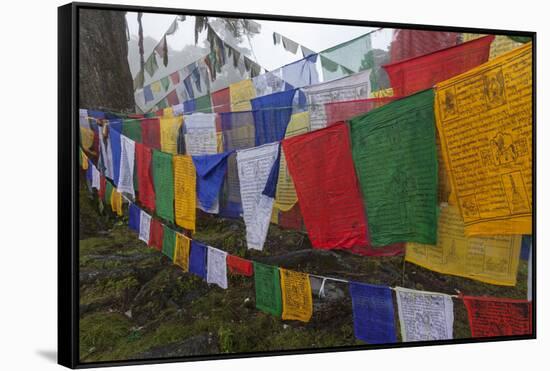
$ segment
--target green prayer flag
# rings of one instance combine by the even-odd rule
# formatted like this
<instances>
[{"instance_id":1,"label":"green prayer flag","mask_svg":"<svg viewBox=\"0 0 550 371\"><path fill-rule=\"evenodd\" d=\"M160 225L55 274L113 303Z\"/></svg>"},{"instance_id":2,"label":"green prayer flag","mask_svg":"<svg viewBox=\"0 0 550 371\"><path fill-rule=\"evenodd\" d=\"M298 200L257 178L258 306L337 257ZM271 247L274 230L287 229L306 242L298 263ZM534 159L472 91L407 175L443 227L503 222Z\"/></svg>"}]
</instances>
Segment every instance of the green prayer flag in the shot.
<instances>
[{"instance_id":1,"label":"green prayer flag","mask_svg":"<svg viewBox=\"0 0 550 371\"><path fill-rule=\"evenodd\" d=\"M168 227L169 226L164 225L163 228L163 236L162 253L166 256L172 260L173 259L175 244L176 236L175 231Z\"/></svg>"},{"instance_id":2,"label":"green prayer flag","mask_svg":"<svg viewBox=\"0 0 550 371\"><path fill-rule=\"evenodd\" d=\"M158 69L159 68L157 62L155 53L153 52L147 60L144 66L144 67L148 74L152 77Z\"/></svg>"},{"instance_id":3,"label":"green prayer flag","mask_svg":"<svg viewBox=\"0 0 550 371\"><path fill-rule=\"evenodd\" d=\"M256 307L258 309L276 316L280 316L282 312L282 304L280 282L279 271L278 267L266 265L253 261L254 269L256 300Z\"/></svg>"},{"instance_id":4,"label":"green prayer flag","mask_svg":"<svg viewBox=\"0 0 550 371\"><path fill-rule=\"evenodd\" d=\"M508 37L514 41L521 43L527 43L532 41L532 38L528 36L516 36L508 35Z\"/></svg>"},{"instance_id":5,"label":"green prayer flag","mask_svg":"<svg viewBox=\"0 0 550 371\"><path fill-rule=\"evenodd\" d=\"M210 94L208 94L195 99L195 112L208 113L212 113L211 101Z\"/></svg>"},{"instance_id":6,"label":"green prayer flag","mask_svg":"<svg viewBox=\"0 0 550 371\"><path fill-rule=\"evenodd\" d=\"M364 200L371 241L374 246L383 246L398 242L416 242L426 244L435 244L437 231L437 161L435 123L433 108L434 92L430 89L393 102L350 120L353 157Z\"/></svg>"},{"instance_id":7,"label":"green prayer flag","mask_svg":"<svg viewBox=\"0 0 550 371\"><path fill-rule=\"evenodd\" d=\"M123 122L122 130L122 134L136 142L142 142L141 124L139 119L125 119Z\"/></svg>"},{"instance_id":8,"label":"green prayer flag","mask_svg":"<svg viewBox=\"0 0 550 371\"><path fill-rule=\"evenodd\" d=\"M113 185L108 181L105 182L106 186L106 190L104 194L104 200L105 204L110 205L110 203L111 195L114 189Z\"/></svg>"},{"instance_id":9,"label":"green prayer flag","mask_svg":"<svg viewBox=\"0 0 550 371\"><path fill-rule=\"evenodd\" d=\"M161 82L161 84L165 92L167 91L170 85L170 81L168 76L165 77L164 77L160 80Z\"/></svg>"},{"instance_id":10,"label":"green prayer flag","mask_svg":"<svg viewBox=\"0 0 550 371\"><path fill-rule=\"evenodd\" d=\"M153 150L152 165L153 181L155 190L156 214L167 221L174 222L174 188L172 158L172 154L161 152L157 150Z\"/></svg>"}]
</instances>

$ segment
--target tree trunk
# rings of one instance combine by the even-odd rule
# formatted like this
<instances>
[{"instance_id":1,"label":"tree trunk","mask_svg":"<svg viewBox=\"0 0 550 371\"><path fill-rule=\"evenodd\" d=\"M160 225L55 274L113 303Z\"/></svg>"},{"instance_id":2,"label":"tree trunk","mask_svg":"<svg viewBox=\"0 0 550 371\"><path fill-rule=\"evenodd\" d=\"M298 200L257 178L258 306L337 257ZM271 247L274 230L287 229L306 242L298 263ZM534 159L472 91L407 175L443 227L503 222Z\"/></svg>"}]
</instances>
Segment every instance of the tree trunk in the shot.
<instances>
[{"instance_id":1,"label":"tree trunk","mask_svg":"<svg viewBox=\"0 0 550 371\"><path fill-rule=\"evenodd\" d=\"M133 91L133 81L127 60L128 50L126 29L125 12L90 9L80 9L79 50L79 108L96 109L123 112L135 112L135 105Z\"/></svg>"}]
</instances>

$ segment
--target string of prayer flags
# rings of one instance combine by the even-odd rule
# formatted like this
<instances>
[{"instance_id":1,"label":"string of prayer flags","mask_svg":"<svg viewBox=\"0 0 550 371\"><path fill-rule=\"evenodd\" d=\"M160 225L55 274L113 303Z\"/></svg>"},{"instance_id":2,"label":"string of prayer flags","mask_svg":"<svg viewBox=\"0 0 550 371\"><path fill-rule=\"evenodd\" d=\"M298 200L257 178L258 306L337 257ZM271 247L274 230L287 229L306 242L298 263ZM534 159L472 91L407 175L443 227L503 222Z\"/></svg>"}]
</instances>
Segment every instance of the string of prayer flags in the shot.
<instances>
[{"instance_id":1,"label":"string of prayer flags","mask_svg":"<svg viewBox=\"0 0 550 371\"><path fill-rule=\"evenodd\" d=\"M207 246L193 239L191 242L189 257L189 272L190 272L206 280L207 271L206 273L207 266L207 261L206 263L207 255Z\"/></svg>"},{"instance_id":2,"label":"string of prayer flags","mask_svg":"<svg viewBox=\"0 0 550 371\"><path fill-rule=\"evenodd\" d=\"M149 243L150 234L151 220L151 215L142 210L141 209L140 220L139 235L139 239L147 244Z\"/></svg>"},{"instance_id":3,"label":"string of prayer flags","mask_svg":"<svg viewBox=\"0 0 550 371\"><path fill-rule=\"evenodd\" d=\"M174 194L175 223L179 226L193 232L195 231L196 217L196 174L194 165L191 156L185 155L177 155L173 157Z\"/></svg>"},{"instance_id":4,"label":"string of prayer flags","mask_svg":"<svg viewBox=\"0 0 550 371\"><path fill-rule=\"evenodd\" d=\"M353 100L361 98L368 98L371 92L370 76L371 70L365 70L365 71L335 80L307 87L303 89L306 96L310 112L310 122L311 130L317 130L327 126L327 118L325 108L325 103L333 102Z\"/></svg>"},{"instance_id":5,"label":"string of prayer flags","mask_svg":"<svg viewBox=\"0 0 550 371\"><path fill-rule=\"evenodd\" d=\"M489 48L495 36L487 36L472 41L407 60L383 66L387 72L395 95L398 96L407 96L419 91L431 88L437 83L467 71L487 61L489 56Z\"/></svg>"},{"instance_id":6,"label":"string of prayer flags","mask_svg":"<svg viewBox=\"0 0 550 371\"><path fill-rule=\"evenodd\" d=\"M191 241L188 237L180 233L176 233L175 246L174 248L173 259L174 264L179 266L184 272L189 272L189 268Z\"/></svg>"},{"instance_id":7,"label":"string of prayer flags","mask_svg":"<svg viewBox=\"0 0 550 371\"><path fill-rule=\"evenodd\" d=\"M161 151L173 154L177 154L177 142L179 130L182 124L182 116L176 116L174 117L164 117L160 119L160 139Z\"/></svg>"},{"instance_id":8,"label":"string of prayer flags","mask_svg":"<svg viewBox=\"0 0 550 371\"><path fill-rule=\"evenodd\" d=\"M280 279L282 302L282 320L298 320L304 322L309 322L313 312L313 308L311 287L309 275L306 273L297 272L290 270L279 268L280 272Z\"/></svg>"},{"instance_id":9,"label":"string of prayer flags","mask_svg":"<svg viewBox=\"0 0 550 371\"><path fill-rule=\"evenodd\" d=\"M468 314L472 337L477 338L482 337L507 336L528 335L532 334L532 302L524 300L505 299L485 297L477 297L463 296L462 298L466 307Z\"/></svg>"},{"instance_id":10,"label":"string of prayer flags","mask_svg":"<svg viewBox=\"0 0 550 371\"><path fill-rule=\"evenodd\" d=\"M293 89L264 96L252 99L251 103L253 111L255 126L255 145L257 146L268 143L279 141L283 139L292 113L292 103L297 90Z\"/></svg>"},{"instance_id":11,"label":"string of prayer flags","mask_svg":"<svg viewBox=\"0 0 550 371\"><path fill-rule=\"evenodd\" d=\"M201 209L205 211L213 210L218 213L219 209L219 196L223 182L227 169L227 162L228 156L233 152L226 152L220 154L208 155L192 156L193 163L195 167L197 180L196 187L196 191Z\"/></svg>"},{"instance_id":12,"label":"string of prayer flags","mask_svg":"<svg viewBox=\"0 0 550 371\"><path fill-rule=\"evenodd\" d=\"M453 32L417 30L409 29L394 29L390 47L390 64L424 55L430 54L436 51L454 46L460 43L461 38L461 34Z\"/></svg>"},{"instance_id":13,"label":"string of prayer flags","mask_svg":"<svg viewBox=\"0 0 550 371\"><path fill-rule=\"evenodd\" d=\"M118 192L130 194L133 198L135 196L134 187L134 180L135 142L125 136L121 136L121 154L118 187Z\"/></svg>"},{"instance_id":14,"label":"string of prayer flags","mask_svg":"<svg viewBox=\"0 0 550 371\"><path fill-rule=\"evenodd\" d=\"M448 206L440 209L437 241L437 245L427 245L408 242L406 250L406 260L431 270L446 274L461 276L492 284L500 285L515 286L518 268L521 243L521 235L473 237L468 238L464 234L464 224L457 208L453 206Z\"/></svg>"},{"instance_id":15,"label":"string of prayer flags","mask_svg":"<svg viewBox=\"0 0 550 371\"><path fill-rule=\"evenodd\" d=\"M344 123L338 123L327 128L306 134L282 140L282 146L289 170L295 186L300 208L309 237L314 248L324 249L347 248L367 245L367 228L364 211L351 156L348 126Z\"/></svg>"},{"instance_id":16,"label":"string of prayer flags","mask_svg":"<svg viewBox=\"0 0 550 371\"><path fill-rule=\"evenodd\" d=\"M195 156L196 155L217 154L218 144L216 132L216 114L202 113L196 113L194 114L185 116L185 143L187 154Z\"/></svg>"},{"instance_id":17,"label":"string of prayer flags","mask_svg":"<svg viewBox=\"0 0 550 371\"><path fill-rule=\"evenodd\" d=\"M532 210L532 48L529 43L463 74L438 84L436 88L436 121L446 168L452 185L452 189L465 224L465 234L469 236L480 235L531 234Z\"/></svg>"},{"instance_id":18,"label":"string of prayer flags","mask_svg":"<svg viewBox=\"0 0 550 371\"><path fill-rule=\"evenodd\" d=\"M229 271L233 274L246 276L251 277L253 274L253 265L252 261L233 255L227 255L227 260L226 260Z\"/></svg>"},{"instance_id":19,"label":"string of prayer flags","mask_svg":"<svg viewBox=\"0 0 550 371\"><path fill-rule=\"evenodd\" d=\"M365 284L354 282L350 282L349 286L353 309L353 316L355 337L369 344L382 344L395 343L397 340L394 319L394 308L391 288L383 286Z\"/></svg>"},{"instance_id":20,"label":"string of prayer flags","mask_svg":"<svg viewBox=\"0 0 550 371\"><path fill-rule=\"evenodd\" d=\"M163 225L158 219L154 218L151 221L150 232L148 246L154 248L159 251L162 251L163 239L163 231L164 233Z\"/></svg>"},{"instance_id":21,"label":"string of prayer flags","mask_svg":"<svg viewBox=\"0 0 550 371\"><path fill-rule=\"evenodd\" d=\"M454 318L452 298L448 295L444 294L420 291L397 287L395 289L397 300L402 340L403 342L445 340L453 338L453 326Z\"/></svg>"},{"instance_id":22,"label":"string of prayer flags","mask_svg":"<svg viewBox=\"0 0 550 371\"><path fill-rule=\"evenodd\" d=\"M141 210L136 204L132 203L130 203L128 208L129 220L128 224L130 229L137 233L139 233L140 229L140 220Z\"/></svg>"},{"instance_id":23,"label":"string of prayer flags","mask_svg":"<svg viewBox=\"0 0 550 371\"><path fill-rule=\"evenodd\" d=\"M262 250L267 234L271 217L273 202L273 198L266 196L262 194L266 184L273 165L278 157L279 147L279 143L272 143L249 149L237 151L237 161L240 192L243 209L243 216L246 227L246 235L247 245L249 249L253 249Z\"/></svg>"},{"instance_id":24,"label":"string of prayer flags","mask_svg":"<svg viewBox=\"0 0 550 371\"><path fill-rule=\"evenodd\" d=\"M252 80L246 79L229 85L231 107L231 111L235 112L240 111L248 111L252 109L250 100L256 97L256 92Z\"/></svg>"},{"instance_id":25,"label":"string of prayer flags","mask_svg":"<svg viewBox=\"0 0 550 371\"><path fill-rule=\"evenodd\" d=\"M382 246L403 241L436 244L437 220L437 156L435 142L435 129L433 113L434 94L431 89L409 97L395 101L350 121L353 158L363 196L364 203L367 214L370 237L373 246Z\"/></svg>"},{"instance_id":26,"label":"string of prayer flags","mask_svg":"<svg viewBox=\"0 0 550 371\"><path fill-rule=\"evenodd\" d=\"M215 284L223 289L227 289L228 285L227 280L227 268L226 259L228 254L226 252L210 246L207 246L207 275L206 279L207 283L211 284Z\"/></svg>"},{"instance_id":27,"label":"string of prayer flags","mask_svg":"<svg viewBox=\"0 0 550 371\"><path fill-rule=\"evenodd\" d=\"M256 300L256 308L262 311L275 316L280 316L282 312L282 303L280 282L279 271L278 267L263 264L253 261L254 271L255 288Z\"/></svg>"},{"instance_id":28,"label":"string of prayer flags","mask_svg":"<svg viewBox=\"0 0 550 371\"><path fill-rule=\"evenodd\" d=\"M382 106L395 100L393 97L384 97L382 98L371 98L325 103L325 108L327 125L331 125L333 123L343 121L347 121L357 116L367 113L373 109Z\"/></svg>"},{"instance_id":29,"label":"string of prayer flags","mask_svg":"<svg viewBox=\"0 0 550 371\"><path fill-rule=\"evenodd\" d=\"M156 150L152 150L153 154L152 159L152 170L155 193L155 203L157 215L166 220L173 222L174 220L174 182L173 177L172 154L161 152Z\"/></svg>"},{"instance_id":30,"label":"string of prayer flags","mask_svg":"<svg viewBox=\"0 0 550 371\"><path fill-rule=\"evenodd\" d=\"M122 125L122 135L123 135L133 140L137 143L143 143L142 137L141 124L141 119L124 119Z\"/></svg>"},{"instance_id":31,"label":"string of prayer flags","mask_svg":"<svg viewBox=\"0 0 550 371\"><path fill-rule=\"evenodd\" d=\"M289 172L284 153L281 150L280 159L279 173L278 175L274 208L286 212L290 210L296 203L298 199L292 178ZM286 129L285 138L289 138L309 132L309 111L297 113L292 115Z\"/></svg>"},{"instance_id":32,"label":"string of prayer flags","mask_svg":"<svg viewBox=\"0 0 550 371\"><path fill-rule=\"evenodd\" d=\"M155 199L156 199L153 179L152 164L152 150L141 143L136 142L135 147L137 178L138 187L139 191L137 195L137 199L141 205L150 211L155 211Z\"/></svg>"},{"instance_id":33,"label":"string of prayer flags","mask_svg":"<svg viewBox=\"0 0 550 371\"><path fill-rule=\"evenodd\" d=\"M174 252L176 241L176 232L168 226L164 225L163 228L162 254L169 258L171 260L173 260Z\"/></svg>"},{"instance_id":34,"label":"string of prayer flags","mask_svg":"<svg viewBox=\"0 0 550 371\"><path fill-rule=\"evenodd\" d=\"M141 120L142 144L150 148L159 150L161 149L160 128L160 122L159 118L150 118Z\"/></svg>"}]
</instances>

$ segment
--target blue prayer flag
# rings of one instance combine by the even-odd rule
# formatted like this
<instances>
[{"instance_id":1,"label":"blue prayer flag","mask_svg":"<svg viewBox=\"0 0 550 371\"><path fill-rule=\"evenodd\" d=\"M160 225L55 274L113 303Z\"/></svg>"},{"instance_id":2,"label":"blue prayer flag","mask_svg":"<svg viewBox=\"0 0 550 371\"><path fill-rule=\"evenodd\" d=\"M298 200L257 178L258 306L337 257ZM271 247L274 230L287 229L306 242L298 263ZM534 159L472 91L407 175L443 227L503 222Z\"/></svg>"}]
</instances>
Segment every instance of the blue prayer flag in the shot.
<instances>
[{"instance_id":1,"label":"blue prayer flag","mask_svg":"<svg viewBox=\"0 0 550 371\"><path fill-rule=\"evenodd\" d=\"M138 233L139 233L140 227L140 220L141 210L138 206L133 203L129 203L129 228L134 231Z\"/></svg>"},{"instance_id":2,"label":"blue prayer flag","mask_svg":"<svg viewBox=\"0 0 550 371\"><path fill-rule=\"evenodd\" d=\"M203 207L208 210L213 207L219 195L227 169L227 158L233 151L217 154L192 156L193 162L196 170L197 178L196 182L197 196L202 206Z\"/></svg>"},{"instance_id":3,"label":"blue prayer flag","mask_svg":"<svg viewBox=\"0 0 550 371\"><path fill-rule=\"evenodd\" d=\"M154 98L151 87L152 86L148 85L143 88L144 93L144 97L145 103L147 103L154 100Z\"/></svg>"},{"instance_id":4,"label":"blue prayer flag","mask_svg":"<svg viewBox=\"0 0 550 371\"><path fill-rule=\"evenodd\" d=\"M120 131L116 131L111 128L109 131L109 138L111 146L112 155L113 175L113 181L116 187L118 187L118 184L120 172L121 150L121 142Z\"/></svg>"},{"instance_id":5,"label":"blue prayer flag","mask_svg":"<svg viewBox=\"0 0 550 371\"><path fill-rule=\"evenodd\" d=\"M532 236L530 235L523 235L522 237L521 250L520 258L523 260L528 260L529 258L529 253L531 248L532 240Z\"/></svg>"},{"instance_id":6,"label":"blue prayer flag","mask_svg":"<svg viewBox=\"0 0 550 371\"><path fill-rule=\"evenodd\" d=\"M206 280L206 272L207 264L206 266L207 250L207 246L199 242L192 240L191 242L189 262L189 272L190 272Z\"/></svg>"},{"instance_id":7,"label":"blue prayer flag","mask_svg":"<svg viewBox=\"0 0 550 371\"><path fill-rule=\"evenodd\" d=\"M191 100L184 101L183 104L184 109L184 113L191 113L195 112L196 108L196 103L194 99L189 99Z\"/></svg>"},{"instance_id":8,"label":"blue prayer flag","mask_svg":"<svg viewBox=\"0 0 550 371\"><path fill-rule=\"evenodd\" d=\"M278 179L279 173L280 163L281 149L279 146L279 151L276 159L271 169L265 186L262 194L274 199L275 198Z\"/></svg>"},{"instance_id":9,"label":"blue prayer flag","mask_svg":"<svg viewBox=\"0 0 550 371\"><path fill-rule=\"evenodd\" d=\"M292 112L292 105L296 89L267 95L252 99L251 102L253 110L255 129L255 146L259 146L268 143L276 142L284 139L285 134Z\"/></svg>"},{"instance_id":10,"label":"blue prayer flag","mask_svg":"<svg viewBox=\"0 0 550 371\"><path fill-rule=\"evenodd\" d=\"M350 292L352 299L355 337L370 344L383 344L396 342L396 335L394 319L394 309L391 289L387 287L350 282Z\"/></svg>"}]
</instances>

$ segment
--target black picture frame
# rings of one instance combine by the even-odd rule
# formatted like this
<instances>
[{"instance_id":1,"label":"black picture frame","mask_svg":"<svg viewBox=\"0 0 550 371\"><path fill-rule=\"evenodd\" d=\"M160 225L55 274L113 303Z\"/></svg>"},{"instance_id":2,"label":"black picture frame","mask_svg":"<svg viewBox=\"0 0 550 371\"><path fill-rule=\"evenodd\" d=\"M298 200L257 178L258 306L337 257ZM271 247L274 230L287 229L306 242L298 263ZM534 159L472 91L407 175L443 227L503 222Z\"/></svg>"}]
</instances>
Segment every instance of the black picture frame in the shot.
<instances>
[{"instance_id":1,"label":"black picture frame","mask_svg":"<svg viewBox=\"0 0 550 371\"><path fill-rule=\"evenodd\" d=\"M58 363L69 368L81 368L179 362L304 354L387 348L394 348L519 340L536 339L537 318L536 277L537 242L536 235L536 106L537 74L536 62L537 48L537 32L525 31L387 22L290 16L217 11L87 3L75 2L58 7L58 320ZM532 147L533 155L533 214L532 267L533 309L532 313L533 333L529 335L486 338L458 339L439 341L404 343L397 343L389 345L367 345L229 354L136 360L128 360L82 363L79 359L79 275L78 252L79 235L78 222L79 209L78 196L78 113L79 19L79 9L86 9L193 15L224 17L235 17L249 19L372 27L381 27L438 31L447 31L528 37L532 38L533 54L533 87L532 91L533 133Z\"/></svg>"}]
</instances>

